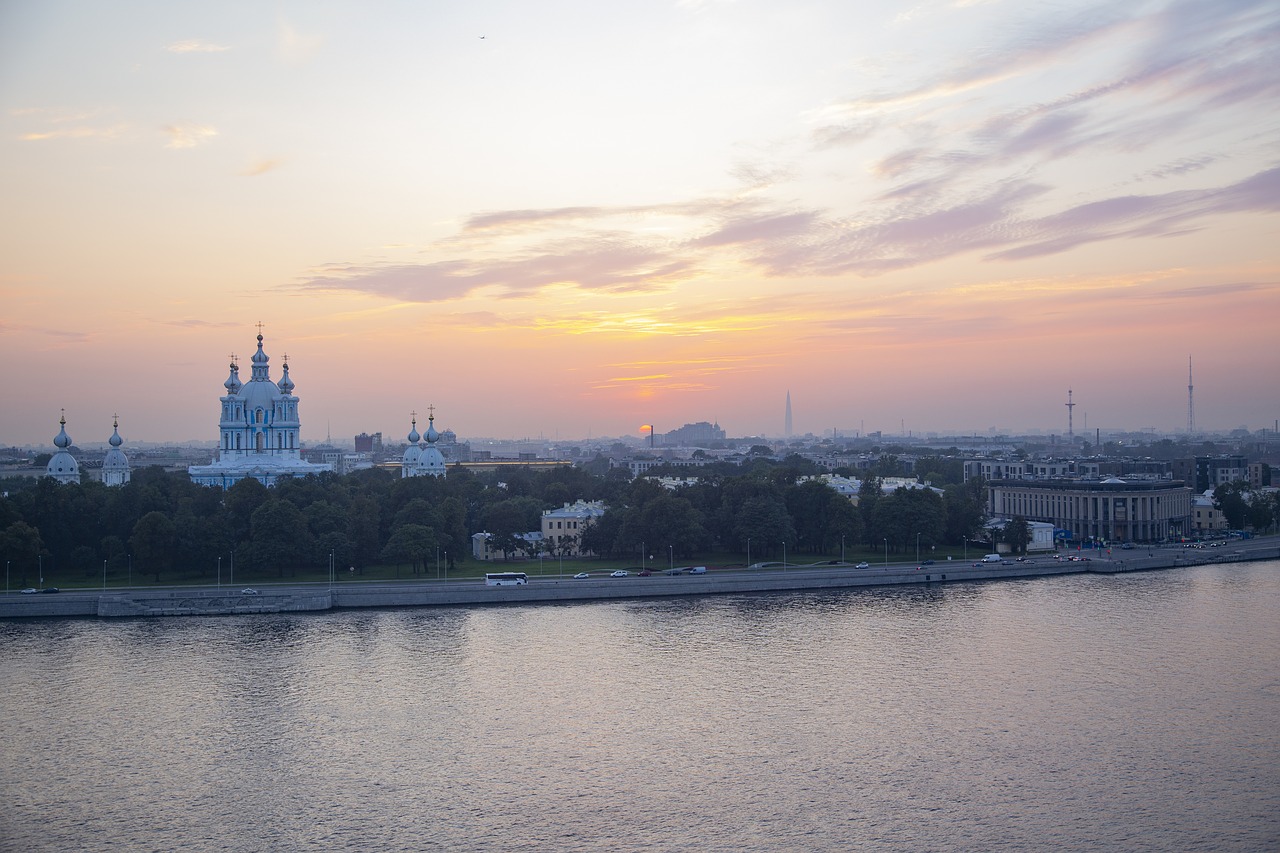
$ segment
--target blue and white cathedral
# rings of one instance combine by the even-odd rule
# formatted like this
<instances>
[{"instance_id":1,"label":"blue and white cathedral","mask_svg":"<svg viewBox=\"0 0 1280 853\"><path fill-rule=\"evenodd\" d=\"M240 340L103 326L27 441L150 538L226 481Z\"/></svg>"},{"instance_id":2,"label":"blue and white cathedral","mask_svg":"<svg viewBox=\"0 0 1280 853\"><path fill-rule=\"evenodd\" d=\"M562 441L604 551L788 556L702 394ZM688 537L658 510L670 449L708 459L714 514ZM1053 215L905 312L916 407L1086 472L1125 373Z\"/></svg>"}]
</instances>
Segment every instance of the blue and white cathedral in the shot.
<instances>
[{"instance_id":1,"label":"blue and white cathedral","mask_svg":"<svg viewBox=\"0 0 1280 853\"><path fill-rule=\"evenodd\" d=\"M209 465L189 466L188 471L193 483L227 488L242 479L251 476L269 487L283 477L298 477L332 471L331 465L306 462L300 456L298 397L292 394L295 387L290 377L286 355L282 363L282 378L274 383L269 376L269 358L263 350L263 336L259 332L249 382L241 383L236 359L232 355L229 378L223 383L226 393L221 398L220 436L218 457Z\"/></svg>"}]
</instances>

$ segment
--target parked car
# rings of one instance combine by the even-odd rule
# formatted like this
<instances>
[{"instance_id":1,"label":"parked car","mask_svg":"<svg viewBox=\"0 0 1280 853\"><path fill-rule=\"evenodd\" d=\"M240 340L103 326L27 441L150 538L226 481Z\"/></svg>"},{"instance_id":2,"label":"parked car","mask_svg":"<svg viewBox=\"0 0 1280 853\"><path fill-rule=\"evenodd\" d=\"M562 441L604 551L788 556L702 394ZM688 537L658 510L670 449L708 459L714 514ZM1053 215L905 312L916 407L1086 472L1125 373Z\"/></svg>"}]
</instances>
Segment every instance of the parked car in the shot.
<instances>
[{"instance_id":1,"label":"parked car","mask_svg":"<svg viewBox=\"0 0 1280 853\"><path fill-rule=\"evenodd\" d=\"M38 590L34 588L26 588L21 590L21 594L34 594L38 593Z\"/></svg>"},{"instance_id":2,"label":"parked car","mask_svg":"<svg viewBox=\"0 0 1280 853\"><path fill-rule=\"evenodd\" d=\"M926 566L935 564L935 561L931 559L927 559L927 560L922 561L922 565L926 565Z\"/></svg>"},{"instance_id":3,"label":"parked car","mask_svg":"<svg viewBox=\"0 0 1280 853\"><path fill-rule=\"evenodd\" d=\"M639 576L646 577L653 575L650 569L644 569L637 573Z\"/></svg>"},{"instance_id":4,"label":"parked car","mask_svg":"<svg viewBox=\"0 0 1280 853\"><path fill-rule=\"evenodd\" d=\"M870 564L864 561L857 564L855 568L861 569L865 569L870 568Z\"/></svg>"},{"instance_id":5,"label":"parked car","mask_svg":"<svg viewBox=\"0 0 1280 853\"><path fill-rule=\"evenodd\" d=\"M699 566L695 567L692 567L689 571L690 574L704 574L707 572L707 568L704 566Z\"/></svg>"},{"instance_id":6,"label":"parked car","mask_svg":"<svg viewBox=\"0 0 1280 853\"><path fill-rule=\"evenodd\" d=\"M53 587L44 588L39 591L42 593L58 593L61 591L57 588Z\"/></svg>"},{"instance_id":7,"label":"parked car","mask_svg":"<svg viewBox=\"0 0 1280 853\"><path fill-rule=\"evenodd\" d=\"M572 577L575 579L586 579L590 577L589 572L579 572Z\"/></svg>"},{"instance_id":8,"label":"parked car","mask_svg":"<svg viewBox=\"0 0 1280 853\"><path fill-rule=\"evenodd\" d=\"M685 569L681 568L672 568L665 571L664 574L673 576L678 575L684 574Z\"/></svg>"},{"instance_id":9,"label":"parked car","mask_svg":"<svg viewBox=\"0 0 1280 853\"><path fill-rule=\"evenodd\" d=\"M610 576L616 578L628 577L630 572L623 570L617 570L612 572Z\"/></svg>"},{"instance_id":10,"label":"parked car","mask_svg":"<svg viewBox=\"0 0 1280 853\"><path fill-rule=\"evenodd\" d=\"M257 590L252 588L246 588L241 591L241 595L255 595L259 594Z\"/></svg>"}]
</instances>

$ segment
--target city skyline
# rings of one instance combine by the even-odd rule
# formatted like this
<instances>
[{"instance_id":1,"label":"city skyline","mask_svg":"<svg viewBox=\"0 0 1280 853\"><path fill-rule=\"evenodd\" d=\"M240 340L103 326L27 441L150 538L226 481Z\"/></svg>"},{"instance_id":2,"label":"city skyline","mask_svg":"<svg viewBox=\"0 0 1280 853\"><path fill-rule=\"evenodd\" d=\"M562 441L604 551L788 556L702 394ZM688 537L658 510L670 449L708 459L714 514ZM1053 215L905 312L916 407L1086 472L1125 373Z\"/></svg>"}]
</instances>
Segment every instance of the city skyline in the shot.
<instances>
[{"instance_id":1,"label":"city skyline","mask_svg":"<svg viewBox=\"0 0 1280 853\"><path fill-rule=\"evenodd\" d=\"M1280 124L1273 59L1280 44L1280 9L1270 3L1155 2L1137 8L1098 3L774 4L695 0L639 8L494 2L454 9L426 4L372 12L358 4L98 4L72 0L0 7L0 258L5 305L0 350L8 365L0 445L49 445L62 409L79 444L106 441L116 412L126 442L214 441L229 354L248 359L260 322L275 378L287 353L306 439L381 431L394 442L429 404L460 437L638 436L714 419L735 435L783 435L785 395L794 399L794 432L986 433L992 428L1067 434L1069 388L1076 430L1198 432L1270 428L1280 412L1280 356L1267 343L1280 307Z\"/></svg>"}]
</instances>

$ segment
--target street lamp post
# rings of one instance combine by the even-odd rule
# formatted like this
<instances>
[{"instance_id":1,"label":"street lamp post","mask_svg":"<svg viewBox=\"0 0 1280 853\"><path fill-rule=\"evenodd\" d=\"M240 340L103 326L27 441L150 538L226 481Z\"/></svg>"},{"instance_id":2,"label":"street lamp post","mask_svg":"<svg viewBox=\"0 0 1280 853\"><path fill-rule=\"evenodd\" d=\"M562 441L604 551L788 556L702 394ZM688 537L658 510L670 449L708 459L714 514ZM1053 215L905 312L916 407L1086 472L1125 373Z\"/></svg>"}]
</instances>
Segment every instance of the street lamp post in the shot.
<instances>
[{"instance_id":1,"label":"street lamp post","mask_svg":"<svg viewBox=\"0 0 1280 853\"><path fill-rule=\"evenodd\" d=\"M221 554L217 558L217 585L220 589L220 582L221 560Z\"/></svg>"},{"instance_id":2,"label":"street lamp post","mask_svg":"<svg viewBox=\"0 0 1280 853\"><path fill-rule=\"evenodd\" d=\"M103 588L105 592L106 586L107 568L107 564L108 560L104 559L103 564Z\"/></svg>"},{"instance_id":3,"label":"street lamp post","mask_svg":"<svg viewBox=\"0 0 1280 853\"><path fill-rule=\"evenodd\" d=\"M888 554L887 541L887 537L883 540L884 542L884 553L885 551L884 566L887 571L887 560Z\"/></svg>"},{"instance_id":4,"label":"street lamp post","mask_svg":"<svg viewBox=\"0 0 1280 853\"><path fill-rule=\"evenodd\" d=\"M920 564L920 560L919 545L921 533L918 532L916 536L916 558L917 566L921 565Z\"/></svg>"},{"instance_id":5,"label":"street lamp post","mask_svg":"<svg viewBox=\"0 0 1280 853\"><path fill-rule=\"evenodd\" d=\"M38 555L38 575L39 585L42 589L44 584L42 561L42 555Z\"/></svg>"},{"instance_id":6,"label":"street lamp post","mask_svg":"<svg viewBox=\"0 0 1280 853\"><path fill-rule=\"evenodd\" d=\"M230 552L230 579L229 581L230 585L234 586L234 548Z\"/></svg>"},{"instance_id":7,"label":"street lamp post","mask_svg":"<svg viewBox=\"0 0 1280 853\"><path fill-rule=\"evenodd\" d=\"M10 585L9 581L10 561L6 559L6 596L9 592Z\"/></svg>"},{"instance_id":8,"label":"street lamp post","mask_svg":"<svg viewBox=\"0 0 1280 853\"><path fill-rule=\"evenodd\" d=\"M673 573L674 568L673 545L669 544L669 568Z\"/></svg>"},{"instance_id":9,"label":"street lamp post","mask_svg":"<svg viewBox=\"0 0 1280 853\"><path fill-rule=\"evenodd\" d=\"M132 557L131 552L128 556L128 584L131 588L132 584L131 579Z\"/></svg>"},{"instance_id":10,"label":"street lamp post","mask_svg":"<svg viewBox=\"0 0 1280 853\"><path fill-rule=\"evenodd\" d=\"M751 540L748 536L747 541L747 567L750 568L752 564L751 565L750 552Z\"/></svg>"},{"instance_id":11,"label":"street lamp post","mask_svg":"<svg viewBox=\"0 0 1280 853\"><path fill-rule=\"evenodd\" d=\"M843 564L845 561L845 536L846 535L842 534L841 539L841 563Z\"/></svg>"},{"instance_id":12,"label":"street lamp post","mask_svg":"<svg viewBox=\"0 0 1280 853\"><path fill-rule=\"evenodd\" d=\"M783 558L783 563L784 573L786 570L787 564L786 544L784 540L782 543Z\"/></svg>"}]
</instances>

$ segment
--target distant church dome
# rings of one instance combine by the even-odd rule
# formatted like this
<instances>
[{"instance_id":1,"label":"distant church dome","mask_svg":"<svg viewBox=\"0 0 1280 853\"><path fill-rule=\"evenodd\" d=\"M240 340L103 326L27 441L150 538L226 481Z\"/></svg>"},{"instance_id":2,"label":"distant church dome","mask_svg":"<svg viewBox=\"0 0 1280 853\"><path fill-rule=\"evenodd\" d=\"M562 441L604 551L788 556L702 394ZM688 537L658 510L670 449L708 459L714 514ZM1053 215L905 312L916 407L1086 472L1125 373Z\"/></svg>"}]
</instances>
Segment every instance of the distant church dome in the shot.
<instances>
[{"instance_id":1,"label":"distant church dome","mask_svg":"<svg viewBox=\"0 0 1280 853\"><path fill-rule=\"evenodd\" d=\"M403 454L401 472L403 477L413 476L412 471L416 469L423 450L419 444L421 437L416 428L416 413L411 414L412 422L411 430L407 437L409 443Z\"/></svg>"},{"instance_id":2,"label":"distant church dome","mask_svg":"<svg viewBox=\"0 0 1280 853\"><path fill-rule=\"evenodd\" d=\"M46 475L53 478L61 483L80 483L80 474L78 463L69 450L72 445L72 440L65 430L65 412L60 418L60 431L54 440L54 444L58 449L51 458L46 467Z\"/></svg>"},{"instance_id":3,"label":"distant church dome","mask_svg":"<svg viewBox=\"0 0 1280 853\"><path fill-rule=\"evenodd\" d=\"M123 442L118 432L118 416L114 416L113 421L113 434L108 441L111 446L105 455L102 467L102 482L109 486L118 486L129 482L131 475L131 468L126 455L120 448Z\"/></svg>"},{"instance_id":4,"label":"distant church dome","mask_svg":"<svg viewBox=\"0 0 1280 853\"><path fill-rule=\"evenodd\" d=\"M440 450L435 445L440 439L440 434L435 430L433 407L429 407L430 412L428 427L424 435L419 436L416 429L416 416L414 422L414 427L409 436L410 445L406 449L402 461L402 478L420 476L445 476L446 470L445 462ZM425 440L426 447L417 444L420 438Z\"/></svg>"}]
</instances>

